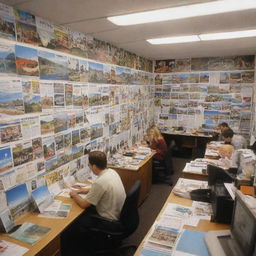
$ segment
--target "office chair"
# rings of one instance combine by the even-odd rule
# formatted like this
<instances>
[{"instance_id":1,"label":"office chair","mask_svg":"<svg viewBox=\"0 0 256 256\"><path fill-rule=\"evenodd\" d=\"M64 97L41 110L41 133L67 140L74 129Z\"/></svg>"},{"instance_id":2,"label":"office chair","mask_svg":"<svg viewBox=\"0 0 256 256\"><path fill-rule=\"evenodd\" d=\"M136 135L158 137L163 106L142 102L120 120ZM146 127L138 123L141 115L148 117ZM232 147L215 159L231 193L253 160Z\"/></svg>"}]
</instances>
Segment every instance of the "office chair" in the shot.
<instances>
[{"instance_id":1,"label":"office chair","mask_svg":"<svg viewBox=\"0 0 256 256\"><path fill-rule=\"evenodd\" d=\"M89 229L90 239L90 249L92 253L91 255L102 255L106 256L109 255L113 256L118 255L127 255L127 250L134 253L137 247L133 246L121 247L122 240L132 234L137 228L139 224L138 202L140 193L141 184L141 180L136 180L134 184L131 188L127 194L125 201L120 214L120 218L118 221L114 220L110 220L103 217L96 215L92 217L97 219L102 224L97 227L93 227Z\"/></svg>"},{"instance_id":2,"label":"office chair","mask_svg":"<svg viewBox=\"0 0 256 256\"><path fill-rule=\"evenodd\" d=\"M153 159L153 176L152 174L153 183L164 183L169 185L172 186L172 183L169 176L173 174L172 155L173 144L170 144L167 150L167 152L163 160L157 160Z\"/></svg>"}]
</instances>

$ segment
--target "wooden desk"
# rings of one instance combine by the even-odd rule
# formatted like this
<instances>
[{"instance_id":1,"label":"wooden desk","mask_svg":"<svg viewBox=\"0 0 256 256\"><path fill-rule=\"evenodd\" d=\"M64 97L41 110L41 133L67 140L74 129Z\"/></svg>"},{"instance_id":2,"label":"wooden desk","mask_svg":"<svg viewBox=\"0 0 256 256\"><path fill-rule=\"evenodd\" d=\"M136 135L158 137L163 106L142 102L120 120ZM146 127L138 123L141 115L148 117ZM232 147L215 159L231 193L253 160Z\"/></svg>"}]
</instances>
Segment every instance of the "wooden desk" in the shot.
<instances>
[{"instance_id":1,"label":"wooden desk","mask_svg":"<svg viewBox=\"0 0 256 256\"><path fill-rule=\"evenodd\" d=\"M200 220L200 221L197 227L187 226L189 225L184 225L184 227L182 228L200 231L205 232L212 230L218 230L229 229L230 227L230 225L217 223L211 222L207 220ZM162 215L164 210L168 203L181 204L179 205L190 206L192 205L192 200L183 198L176 196L172 193L171 193L168 198L165 204L159 214L156 220L159 220L160 216ZM142 255L140 253L144 242L146 238L149 234L149 231L139 246L135 254L133 255L138 256Z\"/></svg>"},{"instance_id":2,"label":"wooden desk","mask_svg":"<svg viewBox=\"0 0 256 256\"><path fill-rule=\"evenodd\" d=\"M150 192L151 188L152 180L152 157L153 157L155 153L151 153L151 155L150 155L143 160L142 160L138 170L136 170L113 166L107 166L117 171L119 174L121 178L127 193L129 190L137 179L141 180L141 188L139 200L139 205L143 202Z\"/></svg>"},{"instance_id":3,"label":"wooden desk","mask_svg":"<svg viewBox=\"0 0 256 256\"><path fill-rule=\"evenodd\" d=\"M186 168L188 164L186 164L186 165L182 171L181 176L181 178L192 179L197 180L208 181L208 174L206 173L193 172L186 169Z\"/></svg>"},{"instance_id":4,"label":"wooden desk","mask_svg":"<svg viewBox=\"0 0 256 256\"><path fill-rule=\"evenodd\" d=\"M187 133L167 132L162 132L163 135L168 144L169 141L174 140L177 147L180 148L191 148L192 150L192 158L195 158L202 155L205 150L207 143L211 140L212 136L211 135L197 134Z\"/></svg>"},{"instance_id":5,"label":"wooden desk","mask_svg":"<svg viewBox=\"0 0 256 256\"><path fill-rule=\"evenodd\" d=\"M29 251L23 255L26 256L61 256L60 247L60 236L64 229L68 227L84 210L78 206L71 198L57 197L56 199L63 201L65 203L72 204L71 210L67 218L61 219L45 218L37 217L38 213L30 213L25 216L19 220L17 224L21 224L27 221L28 222L44 226L50 227L52 230L39 241L33 245L21 242L21 241L13 239L9 237L5 234L0 234L0 239L8 240L9 241L20 245L29 249Z\"/></svg>"}]
</instances>

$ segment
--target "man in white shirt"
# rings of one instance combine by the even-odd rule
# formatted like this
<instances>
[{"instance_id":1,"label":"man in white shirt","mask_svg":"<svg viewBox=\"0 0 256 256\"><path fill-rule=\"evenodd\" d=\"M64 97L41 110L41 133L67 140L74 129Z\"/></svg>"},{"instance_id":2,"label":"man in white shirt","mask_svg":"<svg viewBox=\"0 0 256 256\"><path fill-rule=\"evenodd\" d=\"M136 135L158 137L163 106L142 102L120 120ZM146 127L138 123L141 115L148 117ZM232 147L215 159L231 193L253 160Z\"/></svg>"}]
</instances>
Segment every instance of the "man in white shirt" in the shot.
<instances>
[{"instance_id":1,"label":"man in white shirt","mask_svg":"<svg viewBox=\"0 0 256 256\"><path fill-rule=\"evenodd\" d=\"M225 143L225 144L229 144L233 145L235 150L240 149L242 149L247 148L247 144L248 146L246 139L241 135L234 134L233 130L232 129L228 129L222 132L222 137Z\"/></svg>"},{"instance_id":2,"label":"man in white shirt","mask_svg":"<svg viewBox=\"0 0 256 256\"><path fill-rule=\"evenodd\" d=\"M82 208L86 209L76 222L62 236L62 251L67 255L69 255L64 252L68 249L66 244L69 243L69 249L70 247L70 241L77 241L81 239L85 239L87 229L91 227L95 227L107 224L99 219L91 217L97 215L112 220L118 220L126 197L124 186L118 173L111 169L107 168L107 161L105 153L100 151L94 151L89 153L89 167L94 174L98 176L90 188L76 188L76 190L72 190L70 193L71 198ZM86 198L82 198L79 194L86 194ZM114 230L116 228L112 225Z\"/></svg>"}]
</instances>

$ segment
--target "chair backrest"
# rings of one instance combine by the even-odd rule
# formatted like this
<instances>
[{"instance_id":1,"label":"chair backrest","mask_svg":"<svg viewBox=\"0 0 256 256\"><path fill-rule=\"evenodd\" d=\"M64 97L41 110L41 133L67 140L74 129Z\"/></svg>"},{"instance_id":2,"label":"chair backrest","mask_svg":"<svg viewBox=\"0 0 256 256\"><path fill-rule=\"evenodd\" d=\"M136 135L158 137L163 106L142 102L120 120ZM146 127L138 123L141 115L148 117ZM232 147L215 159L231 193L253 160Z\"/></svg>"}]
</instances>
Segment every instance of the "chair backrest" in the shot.
<instances>
[{"instance_id":1,"label":"chair backrest","mask_svg":"<svg viewBox=\"0 0 256 256\"><path fill-rule=\"evenodd\" d=\"M171 172L172 172L173 167L172 164L172 157L173 145L171 142L167 150L165 157L164 156L165 168L166 168L168 173Z\"/></svg>"},{"instance_id":2,"label":"chair backrest","mask_svg":"<svg viewBox=\"0 0 256 256\"><path fill-rule=\"evenodd\" d=\"M138 203L140 192L141 185L141 181L140 180L136 180L134 184L128 192L123 206L120 215L120 221L124 227L124 237L126 237L133 233L137 228L139 223Z\"/></svg>"}]
</instances>

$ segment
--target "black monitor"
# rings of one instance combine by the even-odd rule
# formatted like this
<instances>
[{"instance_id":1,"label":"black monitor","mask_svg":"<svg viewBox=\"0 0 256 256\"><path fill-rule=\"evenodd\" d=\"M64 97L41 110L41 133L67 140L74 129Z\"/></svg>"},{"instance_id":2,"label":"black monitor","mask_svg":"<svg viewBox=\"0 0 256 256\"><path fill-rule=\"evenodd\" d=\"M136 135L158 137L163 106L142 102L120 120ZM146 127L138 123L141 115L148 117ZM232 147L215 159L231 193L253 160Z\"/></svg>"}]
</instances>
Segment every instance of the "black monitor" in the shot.
<instances>
[{"instance_id":1,"label":"black monitor","mask_svg":"<svg viewBox=\"0 0 256 256\"><path fill-rule=\"evenodd\" d=\"M237 194L236 197L234 210L231 227L231 233L233 237L237 242L239 245L245 256L252 256L255 249L256 249L255 244L256 246L256 207L254 210L249 207L245 202L243 198L245 196Z\"/></svg>"}]
</instances>

